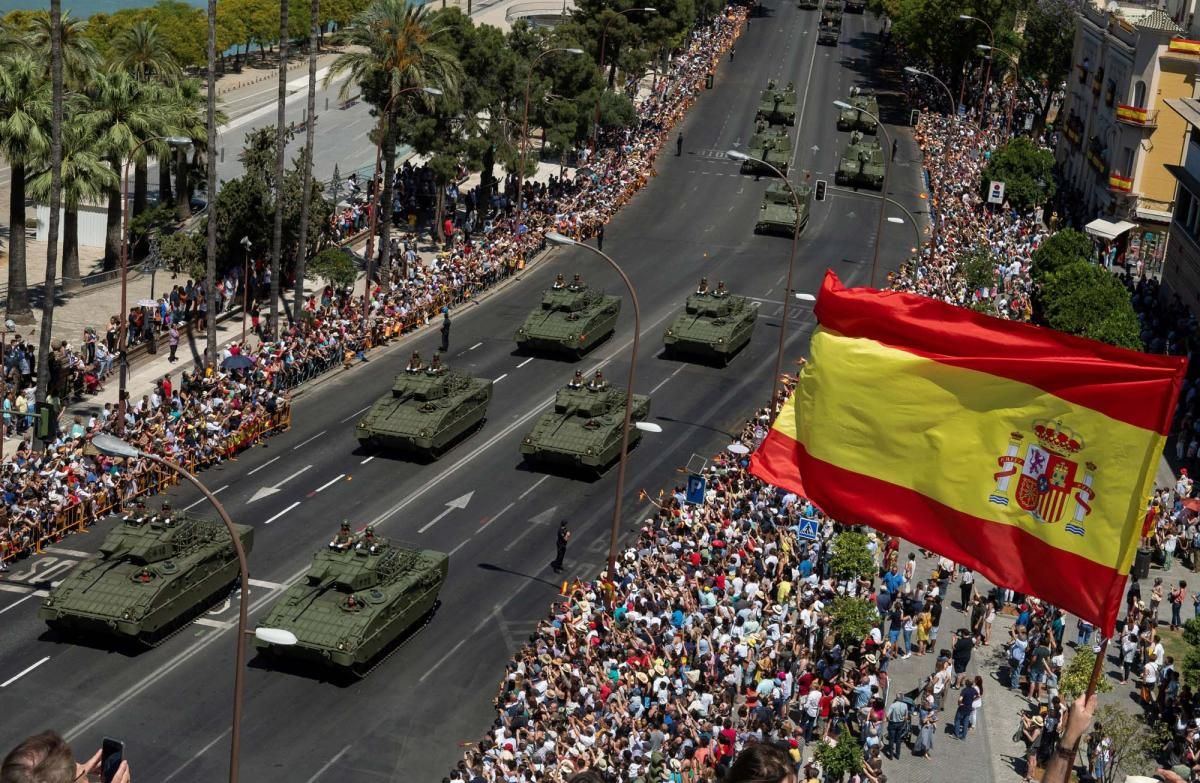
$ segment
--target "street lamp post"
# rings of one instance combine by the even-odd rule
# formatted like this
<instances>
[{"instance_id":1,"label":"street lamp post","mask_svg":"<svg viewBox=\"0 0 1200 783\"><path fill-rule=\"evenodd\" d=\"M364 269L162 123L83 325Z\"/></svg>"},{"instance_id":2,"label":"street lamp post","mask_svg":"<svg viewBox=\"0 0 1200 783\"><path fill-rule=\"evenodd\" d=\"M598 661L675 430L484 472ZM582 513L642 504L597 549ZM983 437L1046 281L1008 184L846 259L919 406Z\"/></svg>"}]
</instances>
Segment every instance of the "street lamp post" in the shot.
<instances>
[{"instance_id":1,"label":"street lamp post","mask_svg":"<svg viewBox=\"0 0 1200 783\"><path fill-rule=\"evenodd\" d=\"M877 269L879 253L890 175L892 166L889 155L885 152L881 157L885 165L884 177L882 187L882 195L871 269L870 283L872 287L876 287ZM883 134L887 143L884 147L885 151L891 147L891 138L884 125L878 117L867 111L840 100L834 100L834 105L843 110L852 109L857 109L859 113L875 120L879 131Z\"/></svg>"},{"instance_id":2,"label":"street lamp post","mask_svg":"<svg viewBox=\"0 0 1200 783\"><path fill-rule=\"evenodd\" d=\"M157 455L145 452L117 437L101 432L92 438L91 443L100 452L110 456L147 459L170 470L200 491L213 507L227 528L238 561L240 578L238 629L236 640L233 711L232 715L229 783L237 783L239 774L240 728L243 704L243 680L246 658L244 637L248 628L249 584L248 566L245 552L233 522L225 509L210 490L192 474L177 464Z\"/></svg>"},{"instance_id":3,"label":"street lamp post","mask_svg":"<svg viewBox=\"0 0 1200 783\"><path fill-rule=\"evenodd\" d=\"M374 191L368 206L368 234L365 251L366 257L366 276L363 300L363 318L365 319L370 309L370 291L373 272L374 252L374 242L378 221L378 212L383 208L391 209L391 204L379 205L384 187L380 181L380 174L383 148L390 130L385 130L384 122L389 127L393 119L390 113L394 101L402 95L419 91L436 96L443 95L443 90L433 87L419 86L404 88L393 94L385 105L383 112L373 176Z\"/></svg>"},{"instance_id":4,"label":"street lamp post","mask_svg":"<svg viewBox=\"0 0 1200 783\"><path fill-rule=\"evenodd\" d=\"M582 49L572 47L568 48L559 47L546 50L542 52L531 62L527 76L524 94L524 104L522 126L522 142L517 194L517 207L519 213L523 213L523 185L527 162L528 144L528 118L532 77L536 69L537 63L543 58L551 54L560 52L576 55L584 54Z\"/></svg>"},{"instance_id":5,"label":"street lamp post","mask_svg":"<svg viewBox=\"0 0 1200 783\"><path fill-rule=\"evenodd\" d=\"M1020 66L1019 59L1016 54L1003 48L984 44L977 44L976 49L984 51L995 51L1007 57L1013 65L1015 72L1016 87L1020 85ZM1009 95L1008 108L1006 119L1005 136L1008 137L1011 131L1011 124L1013 119L1015 90L1014 93Z\"/></svg>"},{"instance_id":6,"label":"street lamp post","mask_svg":"<svg viewBox=\"0 0 1200 783\"><path fill-rule=\"evenodd\" d=\"M616 552L619 536L628 452L629 431L632 425L633 392L640 339L640 308L635 288L624 270L608 255L592 246L584 244L555 232L548 232L545 236L546 240L557 245L574 246L579 247L602 258L619 275L625 286L632 302L634 321L634 331L627 382L623 424L619 457L616 491L610 535L610 543L608 557L608 576L611 581L616 582Z\"/></svg>"},{"instance_id":7,"label":"street lamp post","mask_svg":"<svg viewBox=\"0 0 1200 783\"><path fill-rule=\"evenodd\" d=\"M987 93L990 82L990 72L991 58L989 53L985 70L985 75L982 92L980 100L980 127L983 123L984 109ZM993 28L990 24L978 17L966 14L960 14L958 19L966 21L975 21L985 26L989 34L989 39L990 49L995 47L995 41Z\"/></svg>"},{"instance_id":8,"label":"street lamp post","mask_svg":"<svg viewBox=\"0 0 1200 783\"><path fill-rule=\"evenodd\" d=\"M244 263L242 317L242 325L241 342L244 344L246 340L249 293L249 284L251 259L250 255L252 246L252 243L248 236L243 236L240 241L245 251Z\"/></svg>"},{"instance_id":9,"label":"street lamp post","mask_svg":"<svg viewBox=\"0 0 1200 783\"><path fill-rule=\"evenodd\" d=\"M12 319L6 319L0 332L0 406L6 401L8 392L7 383L7 370L6 362L7 336L15 330L16 324ZM0 462L3 462L4 441L7 437L7 428L8 422L7 417L2 417L0 427ZM15 423L16 412L14 408L11 414Z\"/></svg>"},{"instance_id":10,"label":"street lamp post","mask_svg":"<svg viewBox=\"0 0 1200 783\"><path fill-rule=\"evenodd\" d=\"M938 84L945 90L950 108L949 116L958 117L958 104L954 99L952 93L947 85L940 79L931 73L916 68L911 66L905 66L904 71L912 75L928 78L934 81Z\"/></svg>"},{"instance_id":11,"label":"street lamp post","mask_svg":"<svg viewBox=\"0 0 1200 783\"><path fill-rule=\"evenodd\" d=\"M751 162L766 167L782 180L790 195L796 212L797 224L793 230L783 304L782 323L779 330L779 340L772 381L772 391L771 402L772 408L779 400L779 388L789 315L789 305L791 298L795 260L797 255L799 232L800 234L799 218L801 211L799 197L790 181L778 168L764 160L752 157L738 150L729 150L725 153L730 160Z\"/></svg>"},{"instance_id":12,"label":"street lamp post","mask_svg":"<svg viewBox=\"0 0 1200 783\"><path fill-rule=\"evenodd\" d=\"M600 108L602 95L608 90L604 76L607 31L609 27L616 18L634 12L657 13L657 9L650 7L636 7L615 13L603 27L601 41L598 66L601 78L601 83L598 91L594 113L593 132L593 150L598 146L598 137L600 117Z\"/></svg>"},{"instance_id":13,"label":"street lamp post","mask_svg":"<svg viewBox=\"0 0 1200 783\"><path fill-rule=\"evenodd\" d=\"M129 165L134 159L138 151L148 143L156 141L165 141L172 147L180 147L190 145L192 139L181 136L155 136L146 138L134 146L124 164L121 194L122 224L122 240L120 248L120 275L121 327L119 333L119 351L120 355L118 417L117 428L118 434L123 434L126 405L126 391L128 375L127 341L128 335L128 313L127 296L130 211L128 201L129 177ZM213 194L209 194L210 201Z\"/></svg>"}]
</instances>

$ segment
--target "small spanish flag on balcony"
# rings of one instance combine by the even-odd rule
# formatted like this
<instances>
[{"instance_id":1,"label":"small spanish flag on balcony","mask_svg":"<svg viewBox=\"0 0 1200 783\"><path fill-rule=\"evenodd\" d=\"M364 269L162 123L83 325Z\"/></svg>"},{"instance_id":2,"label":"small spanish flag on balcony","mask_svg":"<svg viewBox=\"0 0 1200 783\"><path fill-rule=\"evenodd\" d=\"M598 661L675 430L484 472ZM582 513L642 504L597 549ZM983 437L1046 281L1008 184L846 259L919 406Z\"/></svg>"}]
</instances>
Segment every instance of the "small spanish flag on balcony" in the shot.
<instances>
[{"instance_id":1,"label":"small spanish flag on balcony","mask_svg":"<svg viewBox=\"0 0 1200 783\"><path fill-rule=\"evenodd\" d=\"M1175 53L1200 54L1200 41L1180 38L1170 40L1167 51Z\"/></svg>"},{"instance_id":2,"label":"small spanish flag on balcony","mask_svg":"<svg viewBox=\"0 0 1200 783\"><path fill-rule=\"evenodd\" d=\"M1117 108L1117 114L1118 118L1143 124L1147 122L1149 111L1145 108L1119 104Z\"/></svg>"},{"instance_id":3,"label":"small spanish flag on balcony","mask_svg":"<svg viewBox=\"0 0 1200 783\"><path fill-rule=\"evenodd\" d=\"M1132 178L1128 178L1115 174L1109 174L1109 188L1113 190L1127 193L1132 192L1133 182Z\"/></svg>"},{"instance_id":4,"label":"small spanish flag on balcony","mask_svg":"<svg viewBox=\"0 0 1200 783\"><path fill-rule=\"evenodd\" d=\"M829 271L815 309L819 324L797 386L752 461L751 472L766 481L804 495L837 520L868 525L965 564L998 584L1043 598L1112 633L1139 538L1145 508L1185 373L1185 358L1142 354L1026 324L1000 320L917 295L847 288Z\"/></svg>"}]
</instances>

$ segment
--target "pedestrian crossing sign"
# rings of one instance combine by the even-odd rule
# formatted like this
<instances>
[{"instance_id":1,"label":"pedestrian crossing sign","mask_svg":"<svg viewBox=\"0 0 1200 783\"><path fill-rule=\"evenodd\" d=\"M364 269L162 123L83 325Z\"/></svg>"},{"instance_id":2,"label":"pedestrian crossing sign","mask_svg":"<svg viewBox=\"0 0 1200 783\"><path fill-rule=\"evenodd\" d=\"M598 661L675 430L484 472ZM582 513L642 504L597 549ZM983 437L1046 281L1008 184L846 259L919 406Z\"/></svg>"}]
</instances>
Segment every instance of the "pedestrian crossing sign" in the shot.
<instances>
[{"instance_id":1,"label":"pedestrian crossing sign","mask_svg":"<svg viewBox=\"0 0 1200 783\"><path fill-rule=\"evenodd\" d=\"M817 540L819 527L817 520L809 518L802 517L798 525L797 537L804 540Z\"/></svg>"},{"instance_id":2,"label":"pedestrian crossing sign","mask_svg":"<svg viewBox=\"0 0 1200 783\"><path fill-rule=\"evenodd\" d=\"M704 477L696 474L690 474L688 480L686 490L686 501L691 504L700 504L704 502L706 491L706 481Z\"/></svg>"}]
</instances>

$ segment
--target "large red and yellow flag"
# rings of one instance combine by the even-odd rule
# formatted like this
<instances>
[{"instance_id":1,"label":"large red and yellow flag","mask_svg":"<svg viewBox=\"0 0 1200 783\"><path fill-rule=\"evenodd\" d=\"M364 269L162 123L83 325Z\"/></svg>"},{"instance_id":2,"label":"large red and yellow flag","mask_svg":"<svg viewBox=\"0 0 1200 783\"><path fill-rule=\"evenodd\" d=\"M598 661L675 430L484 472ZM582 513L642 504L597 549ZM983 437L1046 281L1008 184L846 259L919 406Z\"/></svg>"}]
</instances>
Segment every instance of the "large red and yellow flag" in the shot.
<instances>
[{"instance_id":1,"label":"large red and yellow flag","mask_svg":"<svg viewBox=\"0 0 1200 783\"><path fill-rule=\"evenodd\" d=\"M917 295L844 288L831 271L815 306L819 324L796 389L752 459L751 472L770 483L802 494L840 522L868 525L938 552L979 572L995 583L1042 598L1093 623L1111 635L1139 537L1142 519L1186 367L1184 358L1143 354L1025 324L1003 321Z\"/></svg>"}]
</instances>

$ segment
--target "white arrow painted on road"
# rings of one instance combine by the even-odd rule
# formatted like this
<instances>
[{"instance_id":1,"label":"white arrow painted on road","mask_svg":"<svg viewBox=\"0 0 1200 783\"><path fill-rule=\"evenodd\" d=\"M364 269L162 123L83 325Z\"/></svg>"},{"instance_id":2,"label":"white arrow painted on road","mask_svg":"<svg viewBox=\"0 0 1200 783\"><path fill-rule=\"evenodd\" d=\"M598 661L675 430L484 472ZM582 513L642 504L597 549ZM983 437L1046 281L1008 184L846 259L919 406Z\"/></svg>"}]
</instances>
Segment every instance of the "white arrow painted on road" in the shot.
<instances>
[{"instance_id":1,"label":"white arrow painted on road","mask_svg":"<svg viewBox=\"0 0 1200 783\"><path fill-rule=\"evenodd\" d=\"M529 525L524 528L509 544L504 547L504 551L509 551L537 526L543 526L548 524L557 516L558 506L553 506L529 519Z\"/></svg>"},{"instance_id":2,"label":"white arrow painted on road","mask_svg":"<svg viewBox=\"0 0 1200 783\"><path fill-rule=\"evenodd\" d=\"M247 503L252 503L258 500L275 494L280 491L279 487L307 471L312 468L312 465L307 465L274 485L260 488L253 494Z\"/></svg>"},{"instance_id":3,"label":"white arrow painted on road","mask_svg":"<svg viewBox=\"0 0 1200 783\"><path fill-rule=\"evenodd\" d=\"M463 495L446 503L447 508L441 513L425 525L419 529L418 533L423 533L454 510L465 508L472 498L474 491L471 491Z\"/></svg>"},{"instance_id":4,"label":"white arrow painted on road","mask_svg":"<svg viewBox=\"0 0 1200 783\"><path fill-rule=\"evenodd\" d=\"M819 146L815 144L814 144L811 149L813 153L815 153L819 151Z\"/></svg>"}]
</instances>

